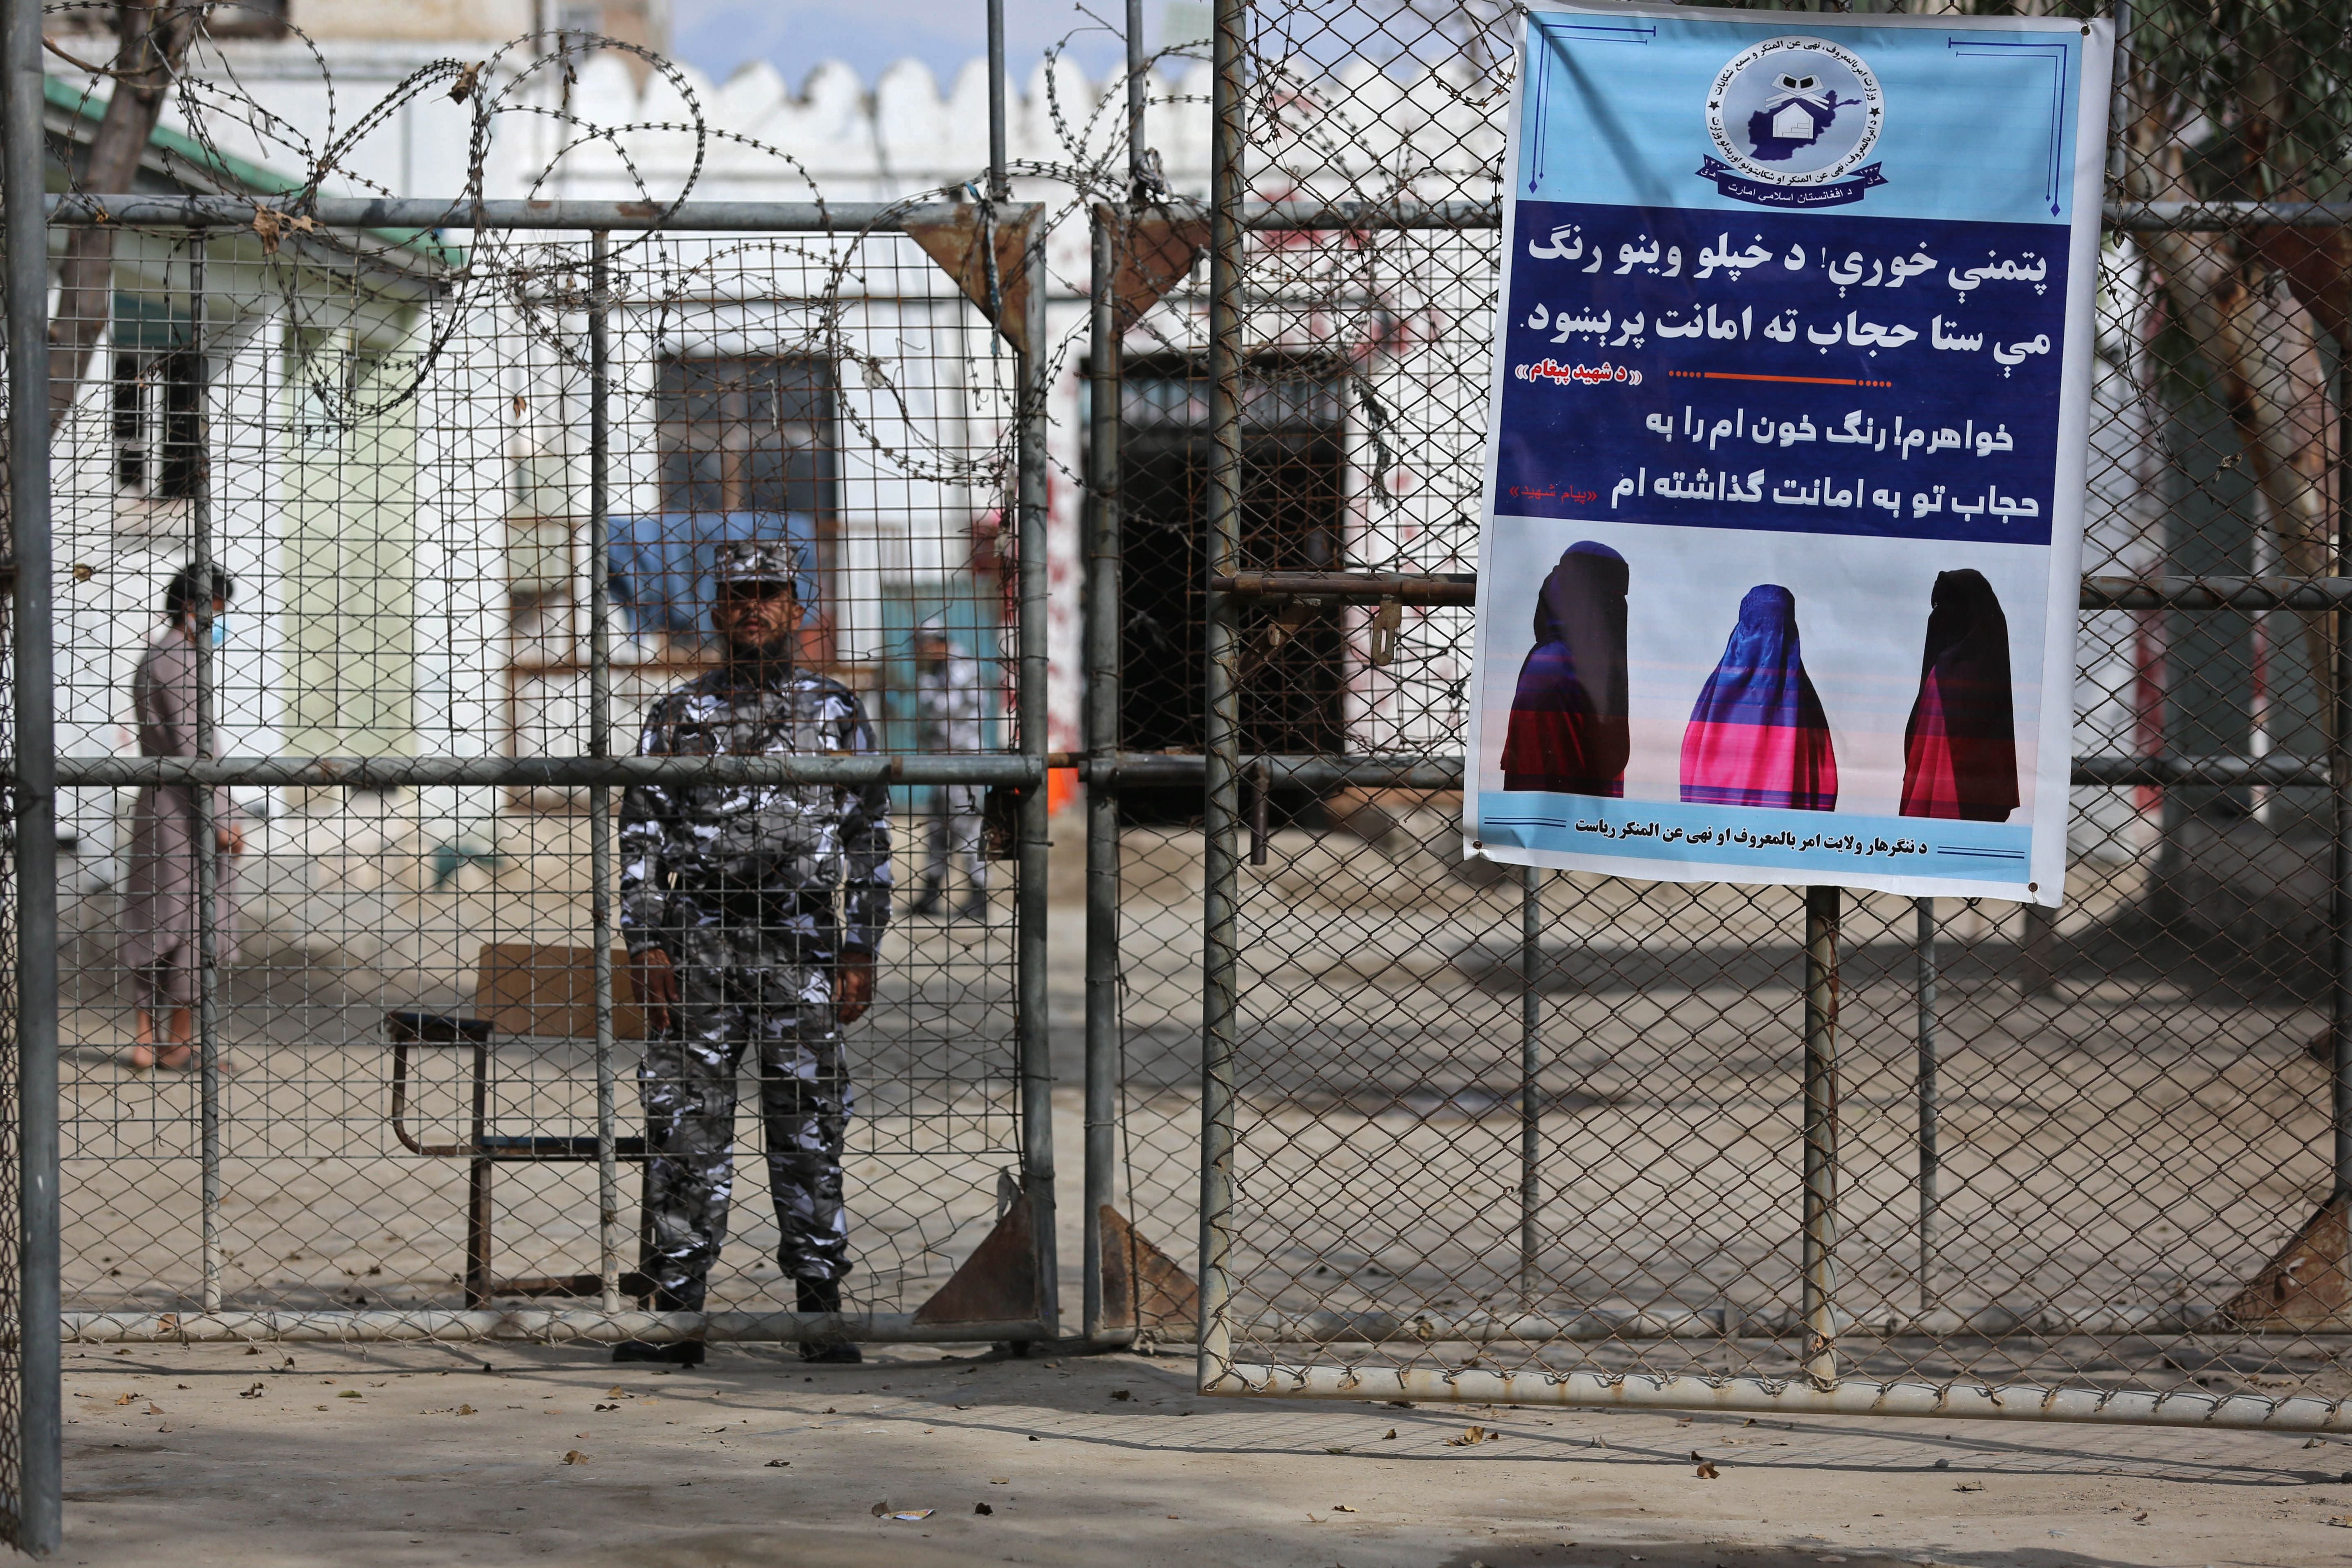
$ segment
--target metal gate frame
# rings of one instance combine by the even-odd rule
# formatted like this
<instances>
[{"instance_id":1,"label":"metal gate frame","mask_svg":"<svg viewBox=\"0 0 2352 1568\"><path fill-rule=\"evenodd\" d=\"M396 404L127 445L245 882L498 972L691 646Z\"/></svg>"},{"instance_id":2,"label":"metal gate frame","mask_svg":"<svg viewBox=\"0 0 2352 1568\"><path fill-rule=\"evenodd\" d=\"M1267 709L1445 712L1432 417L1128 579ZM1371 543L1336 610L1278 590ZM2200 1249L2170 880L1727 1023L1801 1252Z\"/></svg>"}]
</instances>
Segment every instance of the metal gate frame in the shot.
<instances>
[{"instance_id":1,"label":"metal gate frame","mask_svg":"<svg viewBox=\"0 0 2352 1568\"><path fill-rule=\"evenodd\" d=\"M1213 1395L2032 1420L2352 1432L2352 1400L1897 1379L1885 1382L1838 1375L1834 1275L1840 1158L1836 1106L1839 888L1805 889L1802 1378L1661 1373L1343 1367L1234 1360L1235 1064L1241 1014L1239 918L1243 780L1410 784L1446 790L1464 786L1464 758L1263 757L1242 752L1239 610L1245 602L1307 597L1348 604L1472 604L1473 582L1357 572L1299 573L1240 570L1244 236L1248 230L1498 229L1500 206L1471 202L1389 205L1245 201L1245 41L1252 0L1215 0L1210 255L1210 469L1207 529L1206 854L1202 1092L1199 1392ZM2335 830L2327 925L2334 1129L2332 1203L2352 1198L2352 499L2339 494L2334 576L2084 577L2082 609L2293 609L2333 612L2336 627L2335 713L2326 758L2220 756L2126 758L2074 763L2075 785L2315 784L2331 788ZM2106 208L2108 231L2220 232L2252 223L2318 227L2352 226L2352 203L2166 202ZM1922 1121L1921 1236L1932 1237L1935 1016L1932 904L1920 903L1917 927ZM1524 1254L1538 1206L1536 965L1522 962L1520 1184ZM1251 1338L1306 1343L1424 1338L1430 1330L1402 1314L1365 1314L1339 1332L1326 1321L1249 1324ZM1612 1313L1442 1325L1436 1338L1588 1339L1625 1331ZM1538 871L1522 877L1522 955L1537 941ZM2352 402L2352 363L2338 374Z\"/></svg>"},{"instance_id":2,"label":"metal gate frame","mask_svg":"<svg viewBox=\"0 0 2352 1568\"><path fill-rule=\"evenodd\" d=\"M612 754L610 608L604 574L591 577L589 745L584 756L521 758L48 758L54 787L163 785L587 787L590 791L602 1298L598 1310L224 1311L218 1266L217 966L203 968L198 1017L205 1141L205 1268L202 1314L71 1312L58 1320L77 1342L279 1339L803 1340L842 1336L880 1342L1052 1339L1056 1324L1050 1086L1044 1001L1045 919L1044 416L1039 353L1018 354L1016 426L1022 617L1016 689L1023 751L1014 756L649 758ZM1021 1080L1022 1181L1034 1223L1037 1317L953 1326L916 1321L918 1314L665 1313L622 1310L614 1068L614 867L606 834L615 786L715 779L741 784L971 784L1018 791L1020 809L1016 962L1016 1047ZM466 227L580 232L591 235L589 560L602 563L609 552L608 297L604 259L611 233L632 231L630 204L612 202L490 202L318 198L306 210L329 227L430 229L459 214ZM664 231L856 234L902 232L948 208L745 202L681 204L662 216ZM75 195L47 198L50 223L107 222L193 229L250 227L254 205L231 198ZM34 909L36 874L28 864L20 893L27 951L54 950L55 905ZM41 992L28 975L22 1007L56 1016L55 978ZM207 507L196 506L193 559L210 560ZM26 616L22 658L48 640L48 620ZM1042 287L1027 291L1029 343L1041 342ZM1033 230L1024 263L1033 279L1043 277L1043 237ZM992 207L1007 224L1034 223L1040 207ZM25 816L25 841L40 843L41 825ZM205 659L200 659L199 700L208 701ZM20 584L35 576L28 552Z\"/></svg>"},{"instance_id":3,"label":"metal gate frame","mask_svg":"<svg viewBox=\"0 0 2352 1568\"><path fill-rule=\"evenodd\" d=\"M958 282L1014 342L1015 496L1018 538L1017 753L890 757L644 758L614 754L611 733L611 609L605 573L591 572L589 737L585 755L529 758L59 758L54 748L49 487L46 463L11 464L9 500L15 528L14 758L18 1072L23 1076L18 1151L25 1180L18 1261L24 1310L5 1338L19 1358L21 1478L0 1491L0 1525L37 1555L56 1549L61 1526L60 1342L286 1340L807 1341L1034 1342L1058 1334L1051 1082L1045 1020L1046 780L1045 208L1010 201L998 102L990 188L971 225L982 263ZM260 784L264 785L582 787L590 791L602 1301L593 1309L247 1311L223 1310L218 1221L218 972L207 950L199 998L205 1261L201 1313L63 1313L60 1303L57 791L76 786ZM614 865L607 832L615 786L711 778L737 784L973 784L1013 792L1018 800L1014 1002L1021 1188L1030 1205L1034 1314L999 1321L932 1324L913 1314L667 1313L622 1310L614 1087ZM8 7L5 165L10 385L47 384L47 227L99 222L202 230L251 229L258 209L250 200L100 195L43 197L39 6L18 0ZM588 559L600 564L609 552L609 237L648 228L645 203L313 198L284 211L331 227L559 231L590 236ZM660 231L833 235L905 232L926 220L973 217L975 206L707 201L660 211ZM46 398L16 396L9 408L12 449L45 453L49 440ZM998 226L1026 235L1017 279L995 275ZM194 507L193 557L200 567L213 557L208 507ZM1004 322L1001 305L1026 283L1023 320ZM199 656L199 704L210 703L210 658Z\"/></svg>"}]
</instances>

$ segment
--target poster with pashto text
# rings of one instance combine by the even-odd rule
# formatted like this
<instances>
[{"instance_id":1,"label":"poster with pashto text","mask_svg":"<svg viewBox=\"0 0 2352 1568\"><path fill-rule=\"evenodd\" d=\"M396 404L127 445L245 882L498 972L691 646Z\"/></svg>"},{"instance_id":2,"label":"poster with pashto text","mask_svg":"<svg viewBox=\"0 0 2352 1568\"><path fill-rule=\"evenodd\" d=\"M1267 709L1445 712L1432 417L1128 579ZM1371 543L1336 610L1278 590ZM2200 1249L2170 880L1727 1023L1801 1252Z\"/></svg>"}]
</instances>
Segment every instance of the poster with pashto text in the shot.
<instances>
[{"instance_id":1,"label":"poster with pashto text","mask_svg":"<svg viewBox=\"0 0 2352 1568\"><path fill-rule=\"evenodd\" d=\"M1540 2L1528 10L1512 110L1465 778L1465 848L1496 861L1681 881L1835 885L1915 896L1988 897L2056 905L2063 892L2095 271L2112 34L2109 23L2042 17L1850 16Z\"/></svg>"}]
</instances>

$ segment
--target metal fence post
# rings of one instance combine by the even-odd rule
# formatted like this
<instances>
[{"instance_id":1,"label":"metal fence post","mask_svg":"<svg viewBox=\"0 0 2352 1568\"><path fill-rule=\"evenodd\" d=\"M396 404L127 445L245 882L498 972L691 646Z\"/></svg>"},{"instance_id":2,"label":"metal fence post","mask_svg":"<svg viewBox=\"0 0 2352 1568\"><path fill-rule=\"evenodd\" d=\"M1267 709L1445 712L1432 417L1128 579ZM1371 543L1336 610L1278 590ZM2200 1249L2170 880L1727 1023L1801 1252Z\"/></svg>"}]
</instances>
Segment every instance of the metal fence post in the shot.
<instances>
[{"instance_id":1,"label":"metal fence post","mask_svg":"<svg viewBox=\"0 0 2352 1568\"><path fill-rule=\"evenodd\" d=\"M1234 1124L1232 1093L1238 1007L1238 866L1240 715L1236 675L1238 636L1234 598L1213 585L1237 567L1241 469L1242 322L1240 313L1244 128L1243 50L1248 0L1216 0L1214 17L1209 372L1211 457L1204 550L1204 938L1198 1384L1205 1392L1224 1377L1233 1362L1229 1301Z\"/></svg>"},{"instance_id":2,"label":"metal fence post","mask_svg":"<svg viewBox=\"0 0 2352 1568\"><path fill-rule=\"evenodd\" d=\"M1519 1287L1522 1297L1531 1300L1536 1293L1540 1210L1540 1127L1541 1006L1538 987L1541 926L1541 869L1531 866L1522 869L1520 980L1521 985L1520 1189Z\"/></svg>"},{"instance_id":3,"label":"metal fence post","mask_svg":"<svg viewBox=\"0 0 2352 1568\"><path fill-rule=\"evenodd\" d=\"M1916 919L1916 1027L1917 1067L1917 1284L1920 1313L1925 1314L1932 1308L1938 1170L1937 992L1937 921L1933 899L1914 900Z\"/></svg>"},{"instance_id":4,"label":"metal fence post","mask_svg":"<svg viewBox=\"0 0 2352 1568\"><path fill-rule=\"evenodd\" d=\"M1016 957L1024 1178L1036 1239L1040 1317L1050 1335L1058 1333L1058 1277L1052 1112L1053 1071L1047 1018L1048 794L1042 770L1037 783L1020 796ZM1043 767L1047 752L1046 533L1048 518L1046 400L1050 359L1045 351L1047 280L1042 226L1033 235L1023 259L1026 281L1026 349L1016 357L1020 602L1018 717L1022 751Z\"/></svg>"},{"instance_id":5,"label":"metal fence post","mask_svg":"<svg viewBox=\"0 0 2352 1568\"><path fill-rule=\"evenodd\" d=\"M614 1045L612 800L610 786L598 784L590 795L595 1098L601 1305L607 1313L620 1310L620 1249ZM598 230L592 234L588 320L590 359L590 458L588 537L590 690L587 748L593 758L611 754L610 592L609 588L610 473L609 236Z\"/></svg>"},{"instance_id":6,"label":"metal fence post","mask_svg":"<svg viewBox=\"0 0 2352 1568\"><path fill-rule=\"evenodd\" d=\"M2330 1038L2333 1076L2333 1200L2352 1206L2352 604L2340 604L2332 619L2333 665L2326 739L2332 812L2329 918ZM2352 574L2352 451L2344 444L2352 438L2352 355L2346 355L2338 363L2337 516L2334 568L2338 576ZM2346 1249L2344 1268L2352 1272L2352 1249ZM2343 1222L2352 1229L2352 1216Z\"/></svg>"},{"instance_id":7,"label":"metal fence post","mask_svg":"<svg viewBox=\"0 0 2352 1568\"><path fill-rule=\"evenodd\" d=\"M1091 392L1088 487L1092 501L1085 613L1086 742L1091 764L1087 787L1087 947L1085 985L1085 1167L1082 1333L1091 1342L1104 1333L1102 1211L1114 1198L1119 1046L1119 805L1109 771L1118 743L1120 542L1118 449L1120 392L1114 292L1118 209L1098 205L1093 212L1089 363Z\"/></svg>"},{"instance_id":8,"label":"metal fence post","mask_svg":"<svg viewBox=\"0 0 2352 1568\"><path fill-rule=\"evenodd\" d=\"M199 785L189 790L195 826L196 918L198 994L196 1015L200 1106L201 1307L208 1317L222 1310L221 1169L221 1077L219 1069L219 831L214 788ZM197 755L218 758L216 668L212 637L215 564L212 534L208 360L205 340L207 231L195 230L189 238L190 340L187 351L196 413L193 461L195 476L191 500L191 566L197 587L194 602L195 728Z\"/></svg>"},{"instance_id":9,"label":"metal fence post","mask_svg":"<svg viewBox=\"0 0 2352 1568\"><path fill-rule=\"evenodd\" d=\"M1834 1254L1836 1244L1839 1115L1836 1058L1839 996L1838 949L1842 893L1836 887L1811 887L1805 893L1805 973L1802 1301L1805 1372L1819 1385L1837 1380Z\"/></svg>"},{"instance_id":10,"label":"metal fence post","mask_svg":"<svg viewBox=\"0 0 2352 1568\"><path fill-rule=\"evenodd\" d=\"M16 1048L19 1183L16 1369L19 1379L16 1544L37 1557L56 1552L62 1535L57 848L48 406L47 228L43 203L45 149L41 13L37 0L12 0L7 8L5 142L0 142L0 202L5 202L5 295L9 387L8 541L13 567L14 655Z\"/></svg>"}]
</instances>

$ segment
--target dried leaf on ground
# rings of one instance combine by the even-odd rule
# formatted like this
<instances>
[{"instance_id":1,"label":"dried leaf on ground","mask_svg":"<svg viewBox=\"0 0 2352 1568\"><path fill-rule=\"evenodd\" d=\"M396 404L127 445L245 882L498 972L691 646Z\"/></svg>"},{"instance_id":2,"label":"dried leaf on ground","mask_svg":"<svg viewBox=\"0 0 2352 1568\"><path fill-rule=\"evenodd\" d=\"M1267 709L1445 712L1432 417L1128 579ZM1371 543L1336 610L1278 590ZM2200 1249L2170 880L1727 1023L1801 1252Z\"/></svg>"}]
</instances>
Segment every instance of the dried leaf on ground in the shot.
<instances>
[{"instance_id":1,"label":"dried leaf on ground","mask_svg":"<svg viewBox=\"0 0 2352 1568\"><path fill-rule=\"evenodd\" d=\"M874 1504L869 1511L873 1517L881 1518L890 1511L888 1503L885 1500Z\"/></svg>"},{"instance_id":2,"label":"dried leaf on ground","mask_svg":"<svg viewBox=\"0 0 2352 1568\"><path fill-rule=\"evenodd\" d=\"M1360 1511L1352 1505L1341 1504L1330 1505L1332 1512L1353 1513Z\"/></svg>"},{"instance_id":3,"label":"dried leaf on ground","mask_svg":"<svg viewBox=\"0 0 2352 1568\"><path fill-rule=\"evenodd\" d=\"M1960 1492L1979 1492L1987 1489L1984 1482L1962 1482L1956 1486L1955 1490Z\"/></svg>"},{"instance_id":4,"label":"dried leaf on ground","mask_svg":"<svg viewBox=\"0 0 2352 1568\"><path fill-rule=\"evenodd\" d=\"M1694 1458L1698 1460L1695 1473L1696 1478L1710 1480L1720 1479L1719 1472L1714 1464L1694 1455Z\"/></svg>"},{"instance_id":5,"label":"dried leaf on ground","mask_svg":"<svg viewBox=\"0 0 2352 1568\"><path fill-rule=\"evenodd\" d=\"M785 1459L778 1458L767 1461L764 1468L789 1468L791 1461Z\"/></svg>"},{"instance_id":6,"label":"dried leaf on ground","mask_svg":"<svg viewBox=\"0 0 2352 1568\"><path fill-rule=\"evenodd\" d=\"M1398 1436L1397 1428L1391 1427L1384 1435L1381 1440L1384 1441L1396 1439Z\"/></svg>"},{"instance_id":7,"label":"dried leaf on ground","mask_svg":"<svg viewBox=\"0 0 2352 1568\"><path fill-rule=\"evenodd\" d=\"M1445 1440L1445 1446L1454 1447L1475 1446L1482 1443L1500 1440L1500 1432L1491 1432L1481 1426L1474 1425L1466 1427L1461 1435Z\"/></svg>"},{"instance_id":8,"label":"dried leaf on ground","mask_svg":"<svg viewBox=\"0 0 2352 1568\"><path fill-rule=\"evenodd\" d=\"M976 1515L992 1515L994 1511L991 1504L983 1501L975 1504L973 1511Z\"/></svg>"},{"instance_id":9,"label":"dried leaf on ground","mask_svg":"<svg viewBox=\"0 0 2352 1568\"><path fill-rule=\"evenodd\" d=\"M890 1516L894 1521L919 1521L931 1517L935 1510L929 1508L894 1511Z\"/></svg>"},{"instance_id":10,"label":"dried leaf on ground","mask_svg":"<svg viewBox=\"0 0 2352 1568\"><path fill-rule=\"evenodd\" d=\"M590 1457L582 1451L575 1448L567 1450L563 1455L561 1462L566 1465L575 1465L587 1463Z\"/></svg>"},{"instance_id":11,"label":"dried leaf on ground","mask_svg":"<svg viewBox=\"0 0 2352 1568\"><path fill-rule=\"evenodd\" d=\"M261 1397L266 1387L264 1384L257 1382L245 1390L241 1391L239 1397L250 1399Z\"/></svg>"}]
</instances>

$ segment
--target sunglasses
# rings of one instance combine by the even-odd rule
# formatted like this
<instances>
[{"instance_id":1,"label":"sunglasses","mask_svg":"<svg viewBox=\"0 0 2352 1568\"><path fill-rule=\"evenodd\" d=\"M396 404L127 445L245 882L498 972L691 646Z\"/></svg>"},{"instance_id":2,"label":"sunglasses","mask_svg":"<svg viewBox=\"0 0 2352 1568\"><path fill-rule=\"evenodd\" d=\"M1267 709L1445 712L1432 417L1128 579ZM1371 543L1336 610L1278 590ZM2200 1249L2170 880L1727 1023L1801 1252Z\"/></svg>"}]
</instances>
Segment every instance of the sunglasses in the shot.
<instances>
[{"instance_id":1,"label":"sunglasses","mask_svg":"<svg viewBox=\"0 0 2352 1568\"><path fill-rule=\"evenodd\" d=\"M720 601L758 601L783 597L797 600L797 592L790 582L738 581L719 584L716 595Z\"/></svg>"}]
</instances>

